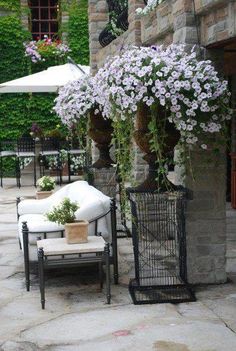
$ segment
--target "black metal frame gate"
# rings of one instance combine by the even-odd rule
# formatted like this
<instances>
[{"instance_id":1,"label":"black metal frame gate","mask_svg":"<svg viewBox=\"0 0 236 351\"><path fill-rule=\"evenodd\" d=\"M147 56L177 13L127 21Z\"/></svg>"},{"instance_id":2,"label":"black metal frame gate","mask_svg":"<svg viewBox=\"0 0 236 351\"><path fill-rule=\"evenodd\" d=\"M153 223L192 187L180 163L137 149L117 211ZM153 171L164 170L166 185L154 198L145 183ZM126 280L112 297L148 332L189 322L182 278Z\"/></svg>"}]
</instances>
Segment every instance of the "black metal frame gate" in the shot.
<instances>
[{"instance_id":1,"label":"black metal frame gate","mask_svg":"<svg viewBox=\"0 0 236 351\"><path fill-rule=\"evenodd\" d=\"M171 193L164 193L142 192L129 189L128 194L131 205L133 246L135 263L135 279L130 280L129 289L134 304L159 303L169 302L176 303L187 301L195 301L195 297L187 281L186 250L185 217L185 197L183 192L178 191Z\"/></svg>"}]
</instances>

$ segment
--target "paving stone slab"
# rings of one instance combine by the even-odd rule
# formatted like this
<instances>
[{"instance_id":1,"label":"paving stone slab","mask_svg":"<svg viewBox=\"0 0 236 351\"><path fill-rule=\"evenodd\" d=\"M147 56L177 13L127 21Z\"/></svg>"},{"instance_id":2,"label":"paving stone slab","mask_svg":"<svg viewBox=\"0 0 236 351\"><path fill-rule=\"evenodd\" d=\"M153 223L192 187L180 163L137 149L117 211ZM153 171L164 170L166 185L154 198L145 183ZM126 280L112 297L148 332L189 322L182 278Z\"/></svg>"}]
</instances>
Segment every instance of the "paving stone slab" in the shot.
<instances>
[{"instance_id":1,"label":"paving stone slab","mask_svg":"<svg viewBox=\"0 0 236 351\"><path fill-rule=\"evenodd\" d=\"M137 306L133 305L127 289L129 274L133 274L131 262L132 243L130 239L119 239L118 244L123 252L120 262L120 282L125 282L126 286L112 286L112 302L110 306L105 303L104 291L100 291L96 274L91 274L84 271L84 275L80 274L57 272L49 273L46 277L46 310L41 309L37 275L31 274L32 286L30 292L26 292L24 280L23 257L18 245L16 234L17 233L15 200L16 196L31 196L35 194L35 188L29 186L19 189L15 188L15 179L12 179L8 187L0 190L0 321L0 351L140 351L236 351L236 337L234 332L236 328L236 278L232 283L216 286L205 286L196 288L198 302L174 305L170 304L161 304ZM233 224L235 213L230 213L229 225ZM232 249L233 235L229 240ZM30 177L29 184L33 181Z\"/></svg>"}]
</instances>

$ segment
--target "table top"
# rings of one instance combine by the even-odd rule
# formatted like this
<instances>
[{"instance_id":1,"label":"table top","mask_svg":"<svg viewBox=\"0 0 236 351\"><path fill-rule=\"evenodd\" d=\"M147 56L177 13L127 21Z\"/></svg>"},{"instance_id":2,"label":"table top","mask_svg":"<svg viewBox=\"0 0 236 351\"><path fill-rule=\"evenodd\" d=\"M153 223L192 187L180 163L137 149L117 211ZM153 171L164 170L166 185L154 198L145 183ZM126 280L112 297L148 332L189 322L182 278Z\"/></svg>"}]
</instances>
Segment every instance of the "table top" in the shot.
<instances>
[{"instance_id":1,"label":"table top","mask_svg":"<svg viewBox=\"0 0 236 351\"><path fill-rule=\"evenodd\" d=\"M88 241L87 243L77 244L67 244L66 239L64 238L56 238L40 240L37 241L37 245L38 249L43 247L44 253L46 256L53 255L65 254L88 253L103 252L104 250L105 244L105 240L101 237L94 236L90 236L88 237Z\"/></svg>"}]
</instances>

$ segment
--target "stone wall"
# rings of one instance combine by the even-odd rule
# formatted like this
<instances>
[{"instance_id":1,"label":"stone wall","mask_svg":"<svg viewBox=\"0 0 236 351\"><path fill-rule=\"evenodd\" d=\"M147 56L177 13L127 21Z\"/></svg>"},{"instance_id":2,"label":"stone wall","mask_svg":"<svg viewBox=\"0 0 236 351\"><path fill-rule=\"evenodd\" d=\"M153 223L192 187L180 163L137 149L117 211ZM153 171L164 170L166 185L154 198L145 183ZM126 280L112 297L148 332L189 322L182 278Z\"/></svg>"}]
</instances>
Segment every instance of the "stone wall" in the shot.
<instances>
[{"instance_id":1,"label":"stone wall","mask_svg":"<svg viewBox=\"0 0 236 351\"><path fill-rule=\"evenodd\" d=\"M235 22L236 14L236 4L234 1L226 0L196 0L196 12L200 19L201 29L201 41L202 45L207 45L211 44L232 38L236 35L236 26Z\"/></svg>"},{"instance_id":2,"label":"stone wall","mask_svg":"<svg viewBox=\"0 0 236 351\"><path fill-rule=\"evenodd\" d=\"M193 0L166 0L146 16L138 17L135 13L135 8L144 6L144 2L140 0L129 0L129 30L115 40L105 48L100 47L97 39L100 32L104 27L108 18L105 0L90 0L90 19L91 35L90 39L91 57L91 62L93 73L102 65L107 56L116 54L124 44L144 45L145 46L158 44L183 43L190 47L194 45L211 45L236 36L236 2L228 0L195 0L195 6ZM213 156L212 152L200 152L195 150L191 152L191 167L186 165L187 175L183 180L184 185L193 193L193 199L188 201L186 217L187 250L188 260L188 278L190 283L220 283L226 281L225 264L226 233L225 208L225 193L226 177L225 154L224 149L219 156ZM145 174L145 165L140 153L135 149L134 169L136 179L140 181ZM210 57L214 61L216 68L222 71L224 55L223 50L211 50L203 52L206 58ZM97 11L97 6L102 6L103 11ZM190 170L193 170L193 178Z\"/></svg>"},{"instance_id":3,"label":"stone wall","mask_svg":"<svg viewBox=\"0 0 236 351\"><path fill-rule=\"evenodd\" d=\"M90 62L92 73L96 73L97 69L102 65L107 57L111 55L115 55L125 45L133 44L136 45L141 45L141 27L140 18L136 15L135 11L137 7L143 6L143 0L129 0L129 29L106 47L102 48L98 41L99 35L104 28L108 22L108 10L106 0L89 0L89 25L90 47Z\"/></svg>"},{"instance_id":4,"label":"stone wall","mask_svg":"<svg viewBox=\"0 0 236 351\"><path fill-rule=\"evenodd\" d=\"M194 9L192 0L166 0L148 15L141 18L141 41L143 45L147 45L157 43L169 44L170 42L179 43L209 45L221 41L229 39L236 36L236 23L235 19L236 13L236 3L230 0L195 0L195 9Z\"/></svg>"},{"instance_id":5,"label":"stone wall","mask_svg":"<svg viewBox=\"0 0 236 351\"><path fill-rule=\"evenodd\" d=\"M234 112L232 122L232 131L231 148L232 152L236 152L236 75L233 75L231 78L231 83L232 99Z\"/></svg>"},{"instance_id":6,"label":"stone wall","mask_svg":"<svg viewBox=\"0 0 236 351\"><path fill-rule=\"evenodd\" d=\"M188 170L184 185L193 192L193 199L187 202L186 222L188 274L189 282L194 283L221 283L226 281L225 263L226 243L226 211L225 207L226 199L226 163L224 149L218 157L211 150L207 152L192 151L191 156L191 165L185 168Z\"/></svg>"}]
</instances>

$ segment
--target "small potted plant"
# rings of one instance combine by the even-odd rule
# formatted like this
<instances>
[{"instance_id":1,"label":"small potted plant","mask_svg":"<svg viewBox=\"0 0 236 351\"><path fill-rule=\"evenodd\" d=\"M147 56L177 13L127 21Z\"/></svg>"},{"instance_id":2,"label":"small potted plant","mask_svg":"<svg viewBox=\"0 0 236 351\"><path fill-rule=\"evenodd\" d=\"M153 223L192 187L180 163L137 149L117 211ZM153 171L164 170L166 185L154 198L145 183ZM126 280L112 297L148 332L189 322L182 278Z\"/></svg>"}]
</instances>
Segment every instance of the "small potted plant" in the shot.
<instances>
[{"instance_id":1,"label":"small potted plant","mask_svg":"<svg viewBox=\"0 0 236 351\"><path fill-rule=\"evenodd\" d=\"M67 243L70 244L86 243L88 240L88 221L82 220L76 220L75 212L79 209L79 205L75 202L73 202L68 198L64 198L62 202L57 206L54 207L52 211L48 212L46 215L48 220L65 226L65 234Z\"/></svg>"},{"instance_id":2,"label":"small potted plant","mask_svg":"<svg viewBox=\"0 0 236 351\"><path fill-rule=\"evenodd\" d=\"M53 178L49 176L44 176L37 180L37 186L39 187L39 191L36 192L36 198L38 199L42 199L47 197L53 194L53 190L55 187L55 182L54 178Z\"/></svg>"}]
</instances>

